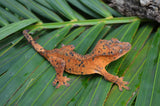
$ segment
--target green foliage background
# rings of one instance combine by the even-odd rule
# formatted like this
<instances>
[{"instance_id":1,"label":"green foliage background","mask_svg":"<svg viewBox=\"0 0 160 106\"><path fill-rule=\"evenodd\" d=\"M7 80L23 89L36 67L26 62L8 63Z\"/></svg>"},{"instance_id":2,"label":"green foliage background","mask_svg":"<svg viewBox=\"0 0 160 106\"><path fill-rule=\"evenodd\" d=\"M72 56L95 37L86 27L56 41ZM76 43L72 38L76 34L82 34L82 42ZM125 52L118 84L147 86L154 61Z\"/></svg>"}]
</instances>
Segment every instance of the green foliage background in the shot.
<instances>
[{"instance_id":1,"label":"green foliage background","mask_svg":"<svg viewBox=\"0 0 160 106\"><path fill-rule=\"evenodd\" d=\"M144 21L136 17L124 17L111 8L104 2L100 0L1 0L0 3L0 75L0 105L21 105L25 106L32 105L96 105L104 105L108 106L115 105L121 105L154 106L159 105L160 91L160 30L159 25L155 22ZM100 75L96 75L80 76L63 73L71 79L69 87L63 86L57 89L51 85L56 75L55 70L42 56L40 56L24 38L21 32L25 29L29 29L33 36L44 48L49 49L60 48L62 43L66 45L72 44L76 46L75 51L81 54L89 53L94 47L94 46L99 39L106 39L117 38L121 41L129 42L132 44L132 48L129 53L107 66L106 70L115 75L124 76L124 80L129 82L130 91L123 90L121 93L118 89L117 85L107 81Z\"/></svg>"}]
</instances>

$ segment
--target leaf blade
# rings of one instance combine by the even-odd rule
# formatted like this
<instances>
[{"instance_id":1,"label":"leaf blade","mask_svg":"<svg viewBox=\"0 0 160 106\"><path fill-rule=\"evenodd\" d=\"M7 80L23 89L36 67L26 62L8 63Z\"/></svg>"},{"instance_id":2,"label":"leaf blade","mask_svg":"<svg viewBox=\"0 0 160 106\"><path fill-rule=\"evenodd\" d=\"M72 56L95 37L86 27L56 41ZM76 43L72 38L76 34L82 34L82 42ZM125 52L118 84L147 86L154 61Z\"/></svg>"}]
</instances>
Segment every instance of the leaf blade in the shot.
<instances>
[{"instance_id":1,"label":"leaf blade","mask_svg":"<svg viewBox=\"0 0 160 106\"><path fill-rule=\"evenodd\" d=\"M39 20L33 19L28 19L26 20L25 20L13 23L1 28L0 29L0 34L1 32L0 39L1 40L6 37L15 32L25 27L34 23L38 21Z\"/></svg>"}]
</instances>

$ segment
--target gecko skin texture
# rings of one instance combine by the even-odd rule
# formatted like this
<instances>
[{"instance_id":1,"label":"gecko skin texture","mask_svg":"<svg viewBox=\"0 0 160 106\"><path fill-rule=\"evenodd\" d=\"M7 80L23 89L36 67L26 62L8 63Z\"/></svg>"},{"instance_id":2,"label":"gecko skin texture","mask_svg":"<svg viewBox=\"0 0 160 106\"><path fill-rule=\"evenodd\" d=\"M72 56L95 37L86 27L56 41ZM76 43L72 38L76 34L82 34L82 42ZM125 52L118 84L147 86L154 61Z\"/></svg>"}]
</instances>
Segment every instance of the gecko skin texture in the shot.
<instances>
[{"instance_id":1,"label":"gecko skin texture","mask_svg":"<svg viewBox=\"0 0 160 106\"><path fill-rule=\"evenodd\" d=\"M130 88L125 85L129 83L125 81L123 81L123 77L121 77L115 76L109 73L105 70L105 66L114 61L118 59L127 53L131 48L131 44L127 42L120 42L118 39L114 38L110 39L112 40L99 40L98 42L90 54L82 55L79 54L73 51L75 47L73 46L75 45L63 45L59 50L58 48L51 50L45 50L44 48L34 41L32 37L28 34L27 30L24 30L23 33L25 37L31 44L37 52L46 58L56 70L56 77L53 83L54 87L57 83L59 84L55 87L58 88L62 85L68 86L70 85L66 82L70 80L70 79L65 76L63 76L63 72L65 71L72 74L79 75L99 74L103 76L104 76L105 79L111 82L115 83L119 86L119 90L122 91L122 88L129 90L129 89Z\"/></svg>"}]
</instances>

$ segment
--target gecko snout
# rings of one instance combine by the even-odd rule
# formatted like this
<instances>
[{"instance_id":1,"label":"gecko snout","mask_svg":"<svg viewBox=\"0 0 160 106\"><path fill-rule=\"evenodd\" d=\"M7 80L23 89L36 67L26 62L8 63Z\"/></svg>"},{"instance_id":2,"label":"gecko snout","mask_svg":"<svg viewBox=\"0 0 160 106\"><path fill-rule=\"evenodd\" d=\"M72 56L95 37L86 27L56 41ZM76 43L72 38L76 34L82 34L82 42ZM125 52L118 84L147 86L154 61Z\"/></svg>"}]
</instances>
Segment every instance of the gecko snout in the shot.
<instances>
[{"instance_id":1,"label":"gecko snout","mask_svg":"<svg viewBox=\"0 0 160 106\"><path fill-rule=\"evenodd\" d=\"M131 48L131 44L129 42L125 42L124 48L123 49L127 51L129 51Z\"/></svg>"}]
</instances>

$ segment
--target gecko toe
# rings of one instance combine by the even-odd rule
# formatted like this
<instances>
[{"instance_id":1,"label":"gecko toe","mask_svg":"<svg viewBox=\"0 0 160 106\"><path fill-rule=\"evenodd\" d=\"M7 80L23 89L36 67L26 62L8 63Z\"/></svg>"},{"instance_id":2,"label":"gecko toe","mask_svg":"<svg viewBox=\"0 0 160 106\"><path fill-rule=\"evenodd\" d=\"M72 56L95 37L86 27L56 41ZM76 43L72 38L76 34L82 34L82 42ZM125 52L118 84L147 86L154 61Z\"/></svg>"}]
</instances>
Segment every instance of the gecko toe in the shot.
<instances>
[{"instance_id":1,"label":"gecko toe","mask_svg":"<svg viewBox=\"0 0 160 106\"><path fill-rule=\"evenodd\" d=\"M123 87L127 90L131 89L129 87L125 86Z\"/></svg>"},{"instance_id":2,"label":"gecko toe","mask_svg":"<svg viewBox=\"0 0 160 106\"><path fill-rule=\"evenodd\" d=\"M56 87L57 88L59 88L62 84L59 83Z\"/></svg>"},{"instance_id":3,"label":"gecko toe","mask_svg":"<svg viewBox=\"0 0 160 106\"><path fill-rule=\"evenodd\" d=\"M65 86L69 87L71 85L68 83L66 83Z\"/></svg>"},{"instance_id":4,"label":"gecko toe","mask_svg":"<svg viewBox=\"0 0 160 106\"><path fill-rule=\"evenodd\" d=\"M67 88L70 84L67 83L67 81L70 81L70 78L67 78L65 75L64 77L60 77L56 78L53 82L53 86L54 86L58 83L59 84L55 87L58 88L63 85L67 86Z\"/></svg>"},{"instance_id":5,"label":"gecko toe","mask_svg":"<svg viewBox=\"0 0 160 106\"><path fill-rule=\"evenodd\" d=\"M123 81L123 77L120 77L118 81L117 82L118 87L119 85L119 90L122 91L123 89L121 88L127 89L125 90L129 90L129 87L125 86L130 83L126 81Z\"/></svg>"},{"instance_id":6,"label":"gecko toe","mask_svg":"<svg viewBox=\"0 0 160 106\"><path fill-rule=\"evenodd\" d=\"M72 79L68 78L67 77L66 81L70 81Z\"/></svg>"},{"instance_id":7,"label":"gecko toe","mask_svg":"<svg viewBox=\"0 0 160 106\"><path fill-rule=\"evenodd\" d=\"M123 90L121 86L119 86L119 89L122 93Z\"/></svg>"},{"instance_id":8,"label":"gecko toe","mask_svg":"<svg viewBox=\"0 0 160 106\"><path fill-rule=\"evenodd\" d=\"M56 85L58 81L55 79L52 84L54 87Z\"/></svg>"}]
</instances>

